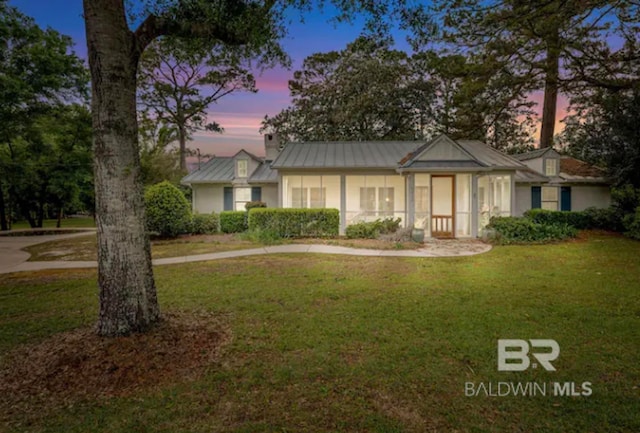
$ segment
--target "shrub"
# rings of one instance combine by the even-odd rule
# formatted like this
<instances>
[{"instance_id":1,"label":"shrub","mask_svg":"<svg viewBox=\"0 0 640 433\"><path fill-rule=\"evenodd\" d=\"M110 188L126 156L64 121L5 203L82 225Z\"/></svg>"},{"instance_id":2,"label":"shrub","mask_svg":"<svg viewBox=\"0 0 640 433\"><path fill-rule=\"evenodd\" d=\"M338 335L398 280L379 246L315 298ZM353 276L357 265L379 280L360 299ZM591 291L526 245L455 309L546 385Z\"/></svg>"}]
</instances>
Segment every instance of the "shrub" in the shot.
<instances>
[{"instance_id":1,"label":"shrub","mask_svg":"<svg viewBox=\"0 0 640 433\"><path fill-rule=\"evenodd\" d=\"M162 236L173 237L189 231L191 223L191 214L190 205L182 192L176 187L168 181L163 181L148 188L145 193L146 219L147 229Z\"/></svg>"},{"instance_id":2,"label":"shrub","mask_svg":"<svg viewBox=\"0 0 640 433\"><path fill-rule=\"evenodd\" d=\"M248 212L250 209L257 208L266 208L267 206L265 202L259 201L250 201L252 202L248 202L245 204L245 208Z\"/></svg>"},{"instance_id":3,"label":"shrub","mask_svg":"<svg viewBox=\"0 0 640 433\"><path fill-rule=\"evenodd\" d=\"M346 233L347 238L356 239L358 238L363 239L372 239L377 238L381 235L394 233L400 228L401 219L386 218L382 220L380 219L370 222L363 222L357 223L347 226Z\"/></svg>"},{"instance_id":4,"label":"shrub","mask_svg":"<svg viewBox=\"0 0 640 433\"><path fill-rule=\"evenodd\" d=\"M194 214L192 219L191 228L191 234L216 234L219 230L219 217L214 213L209 214Z\"/></svg>"},{"instance_id":5,"label":"shrub","mask_svg":"<svg viewBox=\"0 0 640 433\"><path fill-rule=\"evenodd\" d=\"M361 222L347 226L345 232L347 238L352 239L374 239L378 237L380 233L376 225L372 222Z\"/></svg>"},{"instance_id":6,"label":"shrub","mask_svg":"<svg viewBox=\"0 0 640 433\"><path fill-rule=\"evenodd\" d=\"M524 216L532 220L533 222L541 224L557 224L562 225L564 224L572 226L578 229L584 229L591 228L592 223L588 215L583 212L575 211L553 211L541 209L532 209L525 212Z\"/></svg>"},{"instance_id":7,"label":"shrub","mask_svg":"<svg viewBox=\"0 0 640 433\"><path fill-rule=\"evenodd\" d=\"M539 243L565 239L577 236L577 229L567 224L540 224L535 222L528 218L514 217L492 217L488 228L494 231L492 242L503 244L520 243Z\"/></svg>"},{"instance_id":8,"label":"shrub","mask_svg":"<svg viewBox=\"0 0 640 433\"><path fill-rule=\"evenodd\" d=\"M281 244L282 238L275 230L271 229L264 230L260 229L255 229L247 232L241 235L243 239L267 245Z\"/></svg>"},{"instance_id":9,"label":"shrub","mask_svg":"<svg viewBox=\"0 0 640 433\"><path fill-rule=\"evenodd\" d=\"M406 227L404 228L398 228L395 232L386 234L381 234L380 239L385 241L392 242L408 242L413 241L412 237L413 227Z\"/></svg>"},{"instance_id":10,"label":"shrub","mask_svg":"<svg viewBox=\"0 0 640 433\"><path fill-rule=\"evenodd\" d=\"M640 206L638 206L633 214L629 214L625 217L624 222L625 231L624 235L633 239L640 240Z\"/></svg>"},{"instance_id":11,"label":"shrub","mask_svg":"<svg viewBox=\"0 0 640 433\"><path fill-rule=\"evenodd\" d=\"M248 221L248 226L250 231L260 230L275 233L279 236L284 238L301 237L327 237L339 235L339 211L336 209L324 209L264 208L254 208L249 212Z\"/></svg>"},{"instance_id":12,"label":"shrub","mask_svg":"<svg viewBox=\"0 0 640 433\"><path fill-rule=\"evenodd\" d=\"M239 233L247 231L247 212L241 211L222 211L219 216L220 226L220 230L224 233Z\"/></svg>"},{"instance_id":13,"label":"shrub","mask_svg":"<svg viewBox=\"0 0 640 433\"><path fill-rule=\"evenodd\" d=\"M606 208L599 208L591 207L582 211L589 222L589 227L587 228L596 229L618 231L623 231L623 227L621 215L617 210L612 207Z\"/></svg>"}]
</instances>

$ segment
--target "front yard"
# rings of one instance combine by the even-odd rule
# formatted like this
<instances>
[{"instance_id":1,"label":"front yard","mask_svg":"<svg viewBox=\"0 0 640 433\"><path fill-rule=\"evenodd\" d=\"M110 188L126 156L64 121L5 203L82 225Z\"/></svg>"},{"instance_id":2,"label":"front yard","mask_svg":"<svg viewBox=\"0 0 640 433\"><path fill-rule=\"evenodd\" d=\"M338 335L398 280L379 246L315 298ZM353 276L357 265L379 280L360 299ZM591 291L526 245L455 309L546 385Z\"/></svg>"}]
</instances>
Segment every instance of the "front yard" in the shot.
<instances>
[{"instance_id":1,"label":"front yard","mask_svg":"<svg viewBox=\"0 0 640 433\"><path fill-rule=\"evenodd\" d=\"M93 374L103 375L90 392L80 392L78 381L55 387L47 371L80 373L92 361L51 351L50 358L65 364L32 371L43 379L26 387L7 390L5 379L32 353L44 353L42 348L71 347L76 334L90 328L97 314L96 272L92 270L54 271L0 275L0 419L6 431L123 432L532 432L640 432L640 243L617 236L592 233L579 240L549 245L496 247L489 253L469 257L413 259L307 255L274 255L155 267L161 307L167 316L186 316L215 324L222 342L209 362L191 366L192 352L148 350L135 359L110 359L109 365L91 364ZM497 372L496 340L503 339L555 339L562 349L553 373L534 367L522 372ZM591 396L464 396L466 382L591 383ZM162 358L166 368L141 372L136 387L115 384L107 379L130 367ZM185 333L171 343L178 347L191 339L203 353L210 347L195 334ZM134 336L109 343L121 352Z\"/></svg>"}]
</instances>

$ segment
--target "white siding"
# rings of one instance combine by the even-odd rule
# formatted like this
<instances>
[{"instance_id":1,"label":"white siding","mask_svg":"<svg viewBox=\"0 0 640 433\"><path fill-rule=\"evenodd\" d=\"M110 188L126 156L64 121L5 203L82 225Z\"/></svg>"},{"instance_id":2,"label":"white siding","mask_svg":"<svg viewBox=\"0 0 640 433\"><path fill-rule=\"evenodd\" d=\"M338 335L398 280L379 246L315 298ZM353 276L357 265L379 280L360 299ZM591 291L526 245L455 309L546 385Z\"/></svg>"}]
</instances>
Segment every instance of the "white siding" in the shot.
<instances>
[{"instance_id":1,"label":"white siding","mask_svg":"<svg viewBox=\"0 0 640 433\"><path fill-rule=\"evenodd\" d=\"M544 158L537 158L528 160L524 161L520 161L523 163L533 170L541 174L544 174L543 159Z\"/></svg>"},{"instance_id":2,"label":"white siding","mask_svg":"<svg viewBox=\"0 0 640 433\"><path fill-rule=\"evenodd\" d=\"M194 212L202 214L214 212L218 213L222 211L224 206L223 191L223 185L192 185L193 193L193 201L194 199L193 208Z\"/></svg>"},{"instance_id":3,"label":"white siding","mask_svg":"<svg viewBox=\"0 0 640 433\"><path fill-rule=\"evenodd\" d=\"M525 185L521 186L516 186L516 212L515 216L523 216L524 212L531 209L531 185Z\"/></svg>"},{"instance_id":4,"label":"white siding","mask_svg":"<svg viewBox=\"0 0 640 433\"><path fill-rule=\"evenodd\" d=\"M272 185L265 185L261 186L262 190L261 196L262 200L261 201L265 202L269 208L278 208L278 188L276 183Z\"/></svg>"},{"instance_id":5,"label":"white siding","mask_svg":"<svg viewBox=\"0 0 640 433\"><path fill-rule=\"evenodd\" d=\"M600 186L595 185L591 186L571 186L571 210L578 211L583 210L589 207L606 208L611 204L610 188L606 186Z\"/></svg>"}]
</instances>

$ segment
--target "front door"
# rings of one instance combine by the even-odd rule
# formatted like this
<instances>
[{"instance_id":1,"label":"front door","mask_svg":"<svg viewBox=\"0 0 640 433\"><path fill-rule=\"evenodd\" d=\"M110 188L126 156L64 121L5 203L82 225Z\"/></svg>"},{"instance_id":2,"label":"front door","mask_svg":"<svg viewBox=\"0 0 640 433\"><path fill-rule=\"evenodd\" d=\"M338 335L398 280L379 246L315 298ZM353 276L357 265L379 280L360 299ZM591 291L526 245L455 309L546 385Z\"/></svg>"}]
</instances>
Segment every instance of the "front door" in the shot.
<instances>
[{"instance_id":1,"label":"front door","mask_svg":"<svg viewBox=\"0 0 640 433\"><path fill-rule=\"evenodd\" d=\"M432 228L431 232L433 237L440 238L453 238L455 223L454 219L455 211L454 207L455 191L455 176L451 175L431 175L431 192Z\"/></svg>"}]
</instances>

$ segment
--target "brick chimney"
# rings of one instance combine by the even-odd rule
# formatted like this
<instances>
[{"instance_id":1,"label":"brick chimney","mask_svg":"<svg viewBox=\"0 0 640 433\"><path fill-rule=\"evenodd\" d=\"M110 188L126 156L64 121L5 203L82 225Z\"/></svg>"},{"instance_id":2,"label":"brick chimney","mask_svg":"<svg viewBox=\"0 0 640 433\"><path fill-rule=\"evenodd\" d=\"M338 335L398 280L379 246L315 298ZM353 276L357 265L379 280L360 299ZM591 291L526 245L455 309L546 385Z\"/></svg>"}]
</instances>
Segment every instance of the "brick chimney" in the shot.
<instances>
[{"instance_id":1,"label":"brick chimney","mask_svg":"<svg viewBox=\"0 0 640 433\"><path fill-rule=\"evenodd\" d=\"M279 138L277 134L273 133L273 134L264 134L265 150L266 155L265 160L270 161L275 160L281 150L281 146Z\"/></svg>"}]
</instances>

